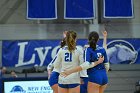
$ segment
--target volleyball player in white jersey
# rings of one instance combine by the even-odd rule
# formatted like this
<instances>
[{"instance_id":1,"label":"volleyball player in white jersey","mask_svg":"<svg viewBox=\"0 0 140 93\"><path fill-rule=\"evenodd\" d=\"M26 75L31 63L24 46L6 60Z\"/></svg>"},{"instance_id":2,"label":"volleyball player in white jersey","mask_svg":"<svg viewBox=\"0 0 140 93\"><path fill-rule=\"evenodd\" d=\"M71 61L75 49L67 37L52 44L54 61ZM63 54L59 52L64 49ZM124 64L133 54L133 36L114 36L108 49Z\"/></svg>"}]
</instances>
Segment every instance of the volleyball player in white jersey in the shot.
<instances>
[{"instance_id":1,"label":"volleyball player in white jersey","mask_svg":"<svg viewBox=\"0 0 140 93\"><path fill-rule=\"evenodd\" d=\"M49 84L51 87L53 91L53 93L58 93L58 81L59 73L59 69L54 69L54 68L53 64L57 57L57 54L49 64L47 67L48 75ZM65 39L67 31L64 31L63 33L63 37L65 37L61 40L60 44L60 48L64 47L66 43L66 40Z\"/></svg>"},{"instance_id":2,"label":"volleyball player in white jersey","mask_svg":"<svg viewBox=\"0 0 140 93\"><path fill-rule=\"evenodd\" d=\"M60 72L62 72L68 69L70 69L78 66L84 62L83 59L83 55L82 51L79 50L76 46L76 39L77 35L76 32L72 31L68 31L66 35L66 44L68 45L62 48L60 48L60 50L58 52L57 57L54 63L54 68L56 69L60 69ZM64 77L59 76L58 83L59 87L58 89L59 93L80 93L80 73L78 72L74 73L72 73L72 74L64 78ZM98 64L101 62L96 62L93 64ZM92 67L92 64L91 65Z\"/></svg>"},{"instance_id":3,"label":"volleyball player in white jersey","mask_svg":"<svg viewBox=\"0 0 140 93\"><path fill-rule=\"evenodd\" d=\"M53 91L53 93L58 93L58 80L59 72L61 72L57 69L54 69L54 68L53 64L57 57L57 54L49 64L47 67L48 75L49 84L51 87ZM65 46L66 40L65 42L65 38L63 38L60 44L60 48L63 48L61 47Z\"/></svg>"}]
</instances>

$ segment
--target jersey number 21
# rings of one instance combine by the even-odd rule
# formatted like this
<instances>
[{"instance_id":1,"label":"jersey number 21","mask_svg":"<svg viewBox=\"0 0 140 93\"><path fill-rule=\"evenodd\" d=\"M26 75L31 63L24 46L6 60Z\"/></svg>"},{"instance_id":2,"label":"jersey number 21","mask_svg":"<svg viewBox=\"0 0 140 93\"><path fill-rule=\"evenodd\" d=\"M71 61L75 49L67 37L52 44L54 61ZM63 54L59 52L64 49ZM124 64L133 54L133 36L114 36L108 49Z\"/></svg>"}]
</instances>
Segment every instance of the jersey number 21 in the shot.
<instances>
[{"instance_id":1,"label":"jersey number 21","mask_svg":"<svg viewBox=\"0 0 140 93\"><path fill-rule=\"evenodd\" d=\"M65 53L65 61L67 62L71 62L72 60L72 53Z\"/></svg>"}]
</instances>

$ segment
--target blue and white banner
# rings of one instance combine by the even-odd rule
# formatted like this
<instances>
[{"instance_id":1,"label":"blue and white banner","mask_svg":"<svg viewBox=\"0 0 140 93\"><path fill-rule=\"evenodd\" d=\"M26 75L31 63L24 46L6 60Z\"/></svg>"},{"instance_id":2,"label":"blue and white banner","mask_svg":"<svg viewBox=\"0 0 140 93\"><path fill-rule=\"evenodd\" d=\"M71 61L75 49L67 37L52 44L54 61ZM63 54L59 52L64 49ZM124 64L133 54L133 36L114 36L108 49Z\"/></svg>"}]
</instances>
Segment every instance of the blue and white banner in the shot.
<instances>
[{"instance_id":1,"label":"blue and white banner","mask_svg":"<svg viewBox=\"0 0 140 93\"><path fill-rule=\"evenodd\" d=\"M16 67L23 66L32 66L36 65L41 66L47 66L52 59L56 54L59 48L60 48L59 44L60 46L60 40L29 40L27 41L3 41L2 46L2 65L5 66L12 66ZM77 43L84 46L86 41L87 40L79 40Z\"/></svg>"},{"instance_id":2,"label":"blue and white banner","mask_svg":"<svg viewBox=\"0 0 140 93\"><path fill-rule=\"evenodd\" d=\"M103 0L104 2L104 18L133 18L134 17L133 10L133 0Z\"/></svg>"},{"instance_id":3,"label":"blue and white banner","mask_svg":"<svg viewBox=\"0 0 140 93\"><path fill-rule=\"evenodd\" d=\"M94 6L94 0L64 0L64 19L93 19L95 17Z\"/></svg>"},{"instance_id":4,"label":"blue and white banner","mask_svg":"<svg viewBox=\"0 0 140 93\"><path fill-rule=\"evenodd\" d=\"M2 65L5 66L11 66L15 67L24 66L32 66L36 65L41 66L46 66L50 63L52 59L56 54L60 46L59 45L60 40L30 40L26 41L3 41L2 44ZM107 51L108 58L110 63L113 64L140 64L140 48L139 43L140 45L140 39L108 39L107 47L108 47L106 51ZM77 41L77 45L81 46L82 48L86 43L87 45L87 40L85 39L81 39ZM98 44L101 46L102 46L102 40L99 40Z\"/></svg>"},{"instance_id":5,"label":"blue and white banner","mask_svg":"<svg viewBox=\"0 0 140 93\"><path fill-rule=\"evenodd\" d=\"M56 19L57 19L57 0L27 0L27 19L38 19L39 21L39 19L43 20Z\"/></svg>"}]
</instances>

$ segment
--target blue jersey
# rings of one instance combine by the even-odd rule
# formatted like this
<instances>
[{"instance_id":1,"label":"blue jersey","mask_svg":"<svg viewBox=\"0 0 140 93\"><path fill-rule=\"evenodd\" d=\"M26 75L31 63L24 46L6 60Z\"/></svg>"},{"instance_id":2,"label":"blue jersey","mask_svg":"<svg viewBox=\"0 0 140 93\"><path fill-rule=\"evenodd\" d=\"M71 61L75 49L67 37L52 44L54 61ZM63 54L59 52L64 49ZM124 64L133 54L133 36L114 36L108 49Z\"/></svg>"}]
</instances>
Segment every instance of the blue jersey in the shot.
<instances>
[{"instance_id":1,"label":"blue jersey","mask_svg":"<svg viewBox=\"0 0 140 93\"><path fill-rule=\"evenodd\" d=\"M89 63L94 62L99 60L97 59L101 56L104 56L104 60L103 63L99 64L96 66L92 68L90 68L87 70L88 74L100 69L105 69L104 63L107 63L108 61L106 52L104 48L102 47L97 46L95 50L92 49L94 48L88 47L85 51L85 61L87 62L91 62Z\"/></svg>"}]
</instances>

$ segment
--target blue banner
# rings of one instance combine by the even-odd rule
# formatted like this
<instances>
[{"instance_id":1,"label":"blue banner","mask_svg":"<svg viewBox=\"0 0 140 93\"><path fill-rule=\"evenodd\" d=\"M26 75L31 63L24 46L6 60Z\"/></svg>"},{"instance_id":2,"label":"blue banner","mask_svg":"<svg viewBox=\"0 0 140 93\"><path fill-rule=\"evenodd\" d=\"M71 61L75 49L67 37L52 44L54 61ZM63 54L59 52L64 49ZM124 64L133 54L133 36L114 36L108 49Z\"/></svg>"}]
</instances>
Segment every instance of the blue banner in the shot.
<instances>
[{"instance_id":1,"label":"blue banner","mask_svg":"<svg viewBox=\"0 0 140 93\"><path fill-rule=\"evenodd\" d=\"M65 0L64 5L64 18L67 19L93 19L95 17L94 10L94 0Z\"/></svg>"},{"instance_id":2,"label":"blue banner","mask_svg":"<svg viewBox=\"0 0 140 93\"><path fill-rule=\"evenodd\" d=\"M104 17L107 18L133 18L133 0L103 0L104 2Z\"/></svg>"},{"instance_id":3,"label":"blue banner","mask_svg":"<svg viewBox=\"0 0 140 93\"><path fill-rule=\"evenodd\" d=\"M57 1L55 0L27 0L27 19L57 19Z\"/></svg>"},{"instance_id":4,"label":"blue banner","mask_svg":"<svg viewBox=\"0 0 140 93\"><path fill-rule=\"evenodd\" d=\"M7 41L7 40L2 42L2 65L5 66L10 67L10 66L14 67L25 66L32 66L36 65L41 66L47 66L52 59L56 54L60 46L59 47L60 40L40 40L16 41ZM110 63L113 64L140 64L140 48L139 43L140 45L140 39L108 39L107 47L108 47L106 51L107 51L108 58ZM77 45L83 47L86 43L87 45L87 40L85 39L79 39L81 40L77 40ZM102 46L102 40L99 40L98 44L101 46Z\"/></svg>"},{"instance_id":5,"label":"blue banner","mask_svg":"<svg viewBox=\"0 0 140 93\"><path fill-rule=\"evenodd\" d=\"M61 47L59 46L60 40L29 40L27 41L3 41L2 46L2 65L5 66L12 66L16 67L23 66L31 66L35 65L42 66L47 66L52 59L56 54L58 50ZM81 45L85 45L86 40L81 40L76 43L79 43Z\"/></svg>"}]
</instances>

